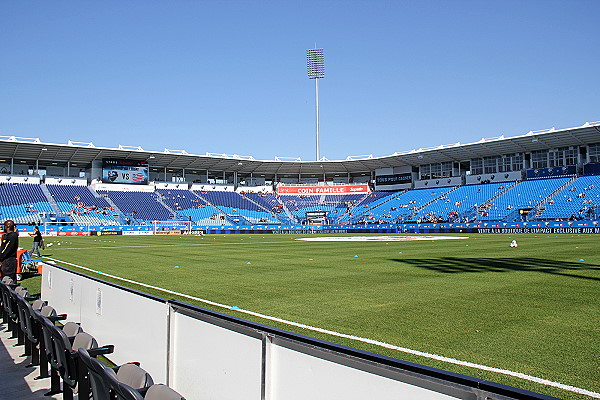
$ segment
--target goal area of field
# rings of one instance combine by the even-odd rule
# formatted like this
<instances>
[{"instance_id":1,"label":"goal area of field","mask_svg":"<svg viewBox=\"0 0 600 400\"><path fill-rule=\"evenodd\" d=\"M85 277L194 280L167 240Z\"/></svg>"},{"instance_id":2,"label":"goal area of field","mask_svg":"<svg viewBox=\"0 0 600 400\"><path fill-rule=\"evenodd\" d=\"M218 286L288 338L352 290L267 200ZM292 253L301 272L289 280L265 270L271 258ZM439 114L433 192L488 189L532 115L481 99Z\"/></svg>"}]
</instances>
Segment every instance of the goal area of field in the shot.
<instances>
[{"instance_id":1,"label":"goal area of field","mask_svg":"<svg viewBox=\"0 0 600 400\"><path fill-rule=\"evenodd\" d=\"M152 231L155 235L166 234L192 234L192 225L190 221L152 221Z\"/></svg>"}]
</instances>

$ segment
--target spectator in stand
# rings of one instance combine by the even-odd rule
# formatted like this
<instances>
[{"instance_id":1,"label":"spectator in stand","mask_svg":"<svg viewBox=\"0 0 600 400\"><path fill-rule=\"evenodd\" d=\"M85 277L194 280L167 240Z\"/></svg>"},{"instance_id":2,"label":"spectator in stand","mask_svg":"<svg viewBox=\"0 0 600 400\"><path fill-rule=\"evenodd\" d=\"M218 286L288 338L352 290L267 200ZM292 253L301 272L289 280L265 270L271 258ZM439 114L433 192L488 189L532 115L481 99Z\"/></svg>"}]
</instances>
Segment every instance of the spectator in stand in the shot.
<instances>
[{"instance_id":1,"label":"spectator in stand","mask_svg":"<svg viewBox=\"0 0 600 400\"><path fill-rule=\"evenodd\" d=\"M31 251L31 255L32 255L36 252L38 257L41 257L40 251L40 247L42 247L42 243L43 239L40 231L38 226L34 226L34 231L33 233L29 233L29 236L33 237L33 243Z\"/></svg>"},{"instance_id":2,"label":"spectator in stand","mask_svg":"<svg viewBox=\"0 0 600 400\"><path fill-rule=\"evenodd\" d=\"M13 220L7 220L4 224L4 232L5 232L0 245L0 261L2 265L0 269L2 277L8 276L15 282L17 281L16 274L17 263L16 258L18 246L18 234Z\"/></svg>"}]
</instances>

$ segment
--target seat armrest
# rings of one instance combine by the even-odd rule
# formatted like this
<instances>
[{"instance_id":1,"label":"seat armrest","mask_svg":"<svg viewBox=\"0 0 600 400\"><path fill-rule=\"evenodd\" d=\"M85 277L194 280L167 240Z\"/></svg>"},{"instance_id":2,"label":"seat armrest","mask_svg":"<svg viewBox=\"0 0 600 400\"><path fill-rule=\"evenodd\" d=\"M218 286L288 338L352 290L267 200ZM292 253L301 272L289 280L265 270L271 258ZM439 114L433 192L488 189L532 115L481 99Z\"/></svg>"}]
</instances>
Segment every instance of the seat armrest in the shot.
<instances>
[{"instance_id":1,"label":"seat armrest","mask_svg":"<svg viewBox=\"0 0 600 400\"><path fill-rule=\"evenodd\" d=\"M46 317L52 322L54 322L64 320L67 318L67 314L58 314L60 315Z\"/></svg>"},{"instance_id":2,"label":"seat armrest","mask_svg":"<svg viewBox=\"0 0 600 400\"><path fill-rule=\"evenodd\" d=\"M101 347L89 349L87 350L90 356L92 357L96 357L99 355L109 354L114 352L114 345L106 345Z\"/></svg>"}]
</instances>

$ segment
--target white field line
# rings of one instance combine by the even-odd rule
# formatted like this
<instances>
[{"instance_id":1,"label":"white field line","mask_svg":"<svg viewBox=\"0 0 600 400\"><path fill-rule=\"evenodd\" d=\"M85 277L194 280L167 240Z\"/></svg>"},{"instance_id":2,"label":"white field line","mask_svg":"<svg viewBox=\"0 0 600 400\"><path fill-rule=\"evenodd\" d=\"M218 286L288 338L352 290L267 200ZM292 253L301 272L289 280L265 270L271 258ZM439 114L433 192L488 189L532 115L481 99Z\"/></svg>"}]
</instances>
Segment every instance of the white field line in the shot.
<instances>
[{"instance_id":1,"label":"white field line","mask_svg":"<svg viewBox=\"0 0 600 400\"><path fill-rule=\"evenodd\" d=\"M179 247L202 246L218 246L241 245L268 244L287 244L292 243L285 241L274 241L270 242L256 242L234 243L203 243L171 244L167 244L135 245L113 246L109 246L99 245L91 247L58 247L55 249L62 250L79 250L112 249L127 248L170 247Z\"/></svg>"},{"instance_id":2,"label":"white field line","mask_svg":"<svg viewBox=\"0 0 600 400\"><path fill-rule=\"evenodd\" d=\"M338 337L362 342L406 353L440 361L510 376L557 388L591 397L600 399L600 393L545 379L514 371L473 363L439 355L406 348L375 340L342 333L295 322L235 307L234 310L249 315L276 322ZM231 310L232 306L219 303L185 294L139 282L113 275L107 273L49 257L45 257L55 262L58 262L115 279L178 296L201 302L207 304Z\"/></svg>"}]
</instances>

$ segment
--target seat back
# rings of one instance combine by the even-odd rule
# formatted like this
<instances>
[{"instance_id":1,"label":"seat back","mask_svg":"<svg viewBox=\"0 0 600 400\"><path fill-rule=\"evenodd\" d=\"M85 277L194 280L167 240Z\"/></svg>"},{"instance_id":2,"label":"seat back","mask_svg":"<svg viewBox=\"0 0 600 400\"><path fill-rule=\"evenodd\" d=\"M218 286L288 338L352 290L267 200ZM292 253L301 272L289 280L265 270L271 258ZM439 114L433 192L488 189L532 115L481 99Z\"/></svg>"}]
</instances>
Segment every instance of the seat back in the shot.
<instances>
[{"instance_id":1,"label":"seat back","mask_svg":"<svg viewBox=\"0 0 600 400\"><path fill-rule=\"evenodd\" d=\"M18 319L21 331L25 332L26 328L27 320L25 313L25 307L24 303L27 302L24 298L29 296L27 289L19 291L14 291L17 295L14 299L18 315Z\"/></svg>"},{"instance_id":2,"label":"seat back","mask_svg":"<svg viewBox=\"0 0 600 400\"><path fill-rule=\"evenodd\" d=\"M38 338L36 333L34 316L34 312L31 303L24 298L28 296L21 297L17 296L17 305L19 312L19 321L21 329L26 336L28 340L34 344L38 342Z\"/></svg>"},{"instance_id":3,"label":"seat back","mask_svg":"<svg viewBox=\"0 0 600 400\"><path fill-rule=\"evenodd\" d=\"M77 352L82 364L84 366L89 378L89 386L94 400L111 400L108 386L105 382L105 370L107 367L101 362L95 358L91 357L86 349L78 348Z\"/></svg>"},{"instance_id":4,"label":"seat back","mask_svg":"<svg viewBox=\"0 0 600 400\"><path fill-rule=\"evenodd\" d=\"M21 256L21 262L24 263L28 263L32 262L32 260L30 256L29 251L25 251Z\"/></svg>"},{"instance_id":5,"label":"seat back","mask_svg":"<svg viewBox=\"0 0 600 400\"><path fill-rule=\"evenodd\" d=\"M74 322L70 321L63 325L61 328L67 337L74 337L79 333L83 331L83 330L80 325ZM74 349L77 347L73 347Z\"/></svg>"},{"instance_id":6,"label":"seat back","mask_svg":"<svg viewBox=\"0 0 600 400\"><path fill-rule=\"evenodd\" d=\"M56 369L66 385L74 389L77 387L78 367L76 359L76 353L73 352L72 348L80 348L89 349L93 347L97 347L97 342L92 336L85 332L78 333L75 337L72 346L69 339L63 331L63 330L53 325L52 334L53 354L55 358L51 365L55 369Z\"/></svg>"},{"instance_id":7,"label":"seat back","mask_svg":"<svg viewBox=\"0 0 600 400\"><path fill-rule=\"evenodd\" d=\"M140 389L149 387L154 383L152 377L143 369L137 365L128 363L120 366L116 374L119 381L135 389Z\"/></svg>"},{"instance_id":8,"label":"seat back","mask_svg":"<svg viewBox=\"0 0 600 400\"><path fill-rule=\"evenodd\" d=\"M150 387L147 392L144 398L146 400L186 400L183 396L170 387L163 384L155 384Z\"/></svg>"},{"instance_id":9,"label":"seat back","mask_svg":"<svg viewBox=\"0 0 600 400\"><path fill-rule=\"evenodd\" d=\"M57 357L55 353L55 347L53 343L53 332L55 329L54 323L50 321L47 317L41 314L41 312L35 312L34 314L37 322L41 328L44 345L44 351L47 359L52 368L58 368ZM52 307L50 307L54 312L55 315L56 313Z\"/></svg>"},{"instance_id":10,"label":"seat back","mask_svg":"<svg viewBox=\"0 0 600 400\"><path fill-rule=\"evenodd\" d=\"M10 287L6 284L3 282L4 283L0 283L0 292L2 300L2 305L3 311L7 316L10 305L10 295L9 291ZM9 277L4 277L7 278Z\"/></svg>"},{"instance_id":11,"label":"seat back","mask_svg":"<svg viewBox=\"0 0 600 400\"><path fill-rule=\"evenodd\" d=\"M18 322L19 314L17 306L17 301L18 295L14 289L8 287L7 290L5 309L9 316L13 321ZM20 289L19 292L24 289L20 286L15 289Z\"/></svg>"},{"instance_id":12,"label":"seat back","mask_svg":"<svg viewBox=\"0 0 600 400\"><path fill-rule=\"evenodd\" d=\"M42 316L47 317L56 316L57 314L54 308L51 306L46 305L41 308L40 313Z\"/></svg>"},{"instance_id":13,"label":"seat back","mask_svg":"<svg viewBox=\"0 0 600 400\"><path fill-rule=\"evenodd\" d=\"M47 305L47 301L41 300L42 299L38 299L33 302L32 307L33 309L38 311L42 309L41 308Z\"/></svg>"},{"instance_id":14,"label":"seat back","mask_svg":"<svg viewBox=\"0 0 600 400\"><path fill-rule=\"evenodd\" d=\"M115 372L111 368L106 368L104 377L106 385L110 388L109 389L114 395L117 400L143 400L144 398L137 390L126 384L119 381Z\"/></svg>"},{"instance_id":15,"label":"seat back","mask_svg":"<svg viewBox=\"0 0 600 400\"><path fill-rule=\"evenodd\" d=\"M69 345L69 351L72 347L74 349L83 348L87 350L93 348L98 347L98 344L94 337L87 333L82 331L76 334L71 348Z\"/></svg>"}]
</instances>

